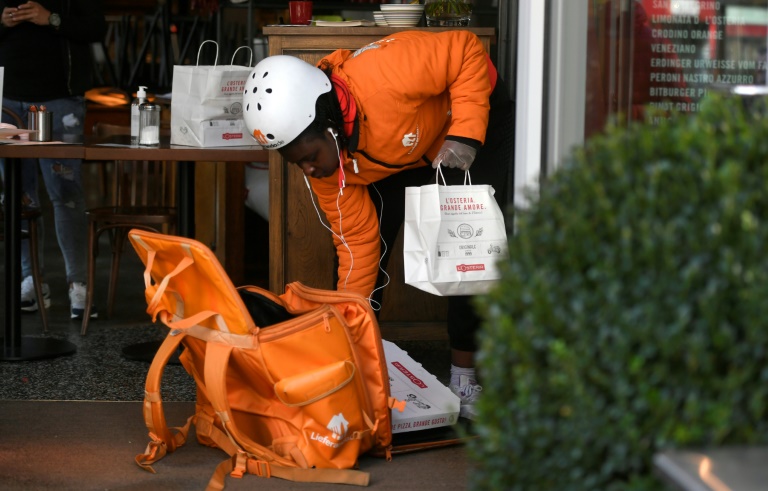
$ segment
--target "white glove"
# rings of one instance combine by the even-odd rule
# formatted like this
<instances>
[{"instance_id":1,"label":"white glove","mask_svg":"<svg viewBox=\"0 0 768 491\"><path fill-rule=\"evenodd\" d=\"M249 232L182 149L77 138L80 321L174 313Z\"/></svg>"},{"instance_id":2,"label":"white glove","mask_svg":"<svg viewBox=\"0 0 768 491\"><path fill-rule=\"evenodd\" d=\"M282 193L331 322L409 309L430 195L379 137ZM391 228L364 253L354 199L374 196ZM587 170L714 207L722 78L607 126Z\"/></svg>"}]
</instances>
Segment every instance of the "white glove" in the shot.
<instances>
[{"instance_id":1,"label":"white glove","mask_svg":"<svg viewBox=\"0 0 768 491\"><path fill-rule=\"evenodd\" d=\"M450 168L458 168L465 171L471 167L476 155L476 149L468 145L452 140L446 140L439 151L437 156L432 163L432 167L436 169L440 164Z\"/></svg>"}]
</instances>

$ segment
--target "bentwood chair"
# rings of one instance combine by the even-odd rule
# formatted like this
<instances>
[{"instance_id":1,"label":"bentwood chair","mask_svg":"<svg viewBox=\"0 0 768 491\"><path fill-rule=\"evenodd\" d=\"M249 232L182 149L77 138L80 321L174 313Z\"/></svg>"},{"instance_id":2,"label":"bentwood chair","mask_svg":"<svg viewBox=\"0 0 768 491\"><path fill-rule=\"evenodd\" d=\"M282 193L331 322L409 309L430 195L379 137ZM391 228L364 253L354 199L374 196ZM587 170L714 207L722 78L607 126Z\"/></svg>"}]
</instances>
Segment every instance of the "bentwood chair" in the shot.
<instances>
[{"instance_id":1,"label":"bentwood chair","mask_svg":"<svg viewBox=\"0 0 768 491\"><path fill-rule=\"evenodd\" d=\"M133 228L170 234L175 233L176 218L175 199L175 162L139 161L117 161L112 163L111 176L110 204L91 208L86 211L88 222L88 274L86 294L86 304L81 331L81 336L86 334L93 303L95 284L96 261L99 253L99 239L104 232L108 233L111 252L111 266L107 304L107 318L113 315L115 295L120 262L128 231ZM93 128L93 135L105 138L114 135L130 135L130 127L96 123Z\"/></svg>"},{"instance_id":2,"label":"bentwood chair","mask_svg":"<svg viewBox=\"0 0 768 491\"><path fill-rule=\"evenodd\" d=\"M39 256L38 221L42 215L41 211L36 208L22 208L21 215L22 222L27 224L26 230L21 230L21 238L29 241L30 262L31 260L33 282L38 302L38 309L40 312L44 332L48 331L48 321L43 294ZM2 112L9 117L17 128L25 128L25 124L20 116L8 108L3 107ZM5 240L3 228L0 232L3 236L1 240Z\"/></svg>"},{"instance_id":3,"label":"bentwood chair","mask_svg":"<svg viewBox=\"0 0 768 491\"><path fill-rule=\"evenodd\" d=\"M44 332L48 332L48 319L45 304L41 277L39 256L38 221L42 215L40 209L23 209L21 213L22 223L26 223L27 227L21 231L21 240L29 240L29 250L34 288L38 302L38 309L40 313ZM4 226L0 226L0 240L5 240L4 233ZM19 289L19 285L14 286ZM3 211L3 220L5 219ZM9 285L8 287L14 287Z\"/></svg>"}]
</instances>

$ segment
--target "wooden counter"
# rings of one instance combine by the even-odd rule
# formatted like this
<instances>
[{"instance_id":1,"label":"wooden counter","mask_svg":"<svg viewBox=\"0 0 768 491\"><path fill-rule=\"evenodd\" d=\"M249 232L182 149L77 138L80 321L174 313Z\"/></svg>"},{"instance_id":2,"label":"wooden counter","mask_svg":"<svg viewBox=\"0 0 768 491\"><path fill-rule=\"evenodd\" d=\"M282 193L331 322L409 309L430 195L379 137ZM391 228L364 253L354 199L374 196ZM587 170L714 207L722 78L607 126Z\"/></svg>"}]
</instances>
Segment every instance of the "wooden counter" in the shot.
<instances>
[{"instance_id":1,"label":"wooden counter","mask_svg":"<svg viewBox=\"0 0 768 491\"><path fill-rule=\"evenodd\" d=\"M317 288L334 289L333 277L335 252L330 233L320 224L298 167L285 165L278 152L272 151L269 156L270 176L270 290L281 294L286 283L298 281ZM404 325L404 332L396 332L391 338L443 338L446 313L445 299L422 292L403 283L402 258L402 237L394 245L388 271L392 281L385 290L384 305L379 318L380 322L388 322L391 330ZM275 26L263 28L263 32L269 39L269 55L285 54L295 56L314 64L327 54L337 49L355 50L390 34L405 30L445 31L451 28L315 27L296 27ZM495 28L466 28L479 36L488 52L495 41ZM414 323L421 323L422 331L414 328Z\"/></svg>"},{"instance_id":2,"label":"wooden counter","mask_svg":"<svg viewBox=\"0 0 768 491\"><path fill-rule=\"evenodd\" d=\"M281 54L290 54L308 60L312 59L318 61L324 55L338 49L349 49L354 50L396 32L417 30L435 32L452 30L455 28L404 28L382 27L338 27L270 26L262 28L264 35L269 37L270 55ZM495 43L495 28L464 28L478 35L482 42L489 53L491 45Z\"/></svg>"}]
</instances>

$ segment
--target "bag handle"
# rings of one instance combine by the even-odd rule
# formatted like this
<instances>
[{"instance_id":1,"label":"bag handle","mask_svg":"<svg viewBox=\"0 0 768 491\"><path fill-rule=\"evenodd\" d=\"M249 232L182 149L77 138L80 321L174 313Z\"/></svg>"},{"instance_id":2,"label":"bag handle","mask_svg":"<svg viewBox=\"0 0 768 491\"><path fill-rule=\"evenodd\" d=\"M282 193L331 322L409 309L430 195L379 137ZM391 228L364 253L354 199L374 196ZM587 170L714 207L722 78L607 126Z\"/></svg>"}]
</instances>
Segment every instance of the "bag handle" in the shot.
<instances>
[{"instance_id":1,"label":"bag handle","mask_svg":"<svg viewBox=\"0 0 768 491\"><path fill-rule=\"evenodd\" d=\"M234 61L237 54L239 50L243 49L247 49L249 52L249 61L247 66L250 67L252 66L253 58L253 51L250 47L246 46L239 46L234 52L232 56L231 63L231 65L235 65Z\"/></svg>"},{"instance_id":2,"label":"bag handle","mask_svg":"<svg viewBox=\"0 0 768 491\"><path fill-rule=\"evenodd\" d=\"M439 186L440 182L439 182L441 178L444 186L447 186L444 176L441 169L442 165L438 165L436 172L436 182ZM471 178L470 174L468 169L466 169L464 177L464 185L472 185Z\"/></svg>"},{"instance_id":3,"label":"bag handle","mask_svg":"<svg viewBox=\"0 0 768 491\"><path fill-rule=\"evenodd\" d=\"M191 256L187 255L177 264L174 270L169 273L162 279L160 283L154 286L154 292L153 296L148 302L148 306L146 310L152 317L153 321L155 320L159 311L163 309L160 304L167 287L170 280L191 265L194 264L194 260ZM155 250L148 250L147 264L144 273L145 288L147 292L151 292L153 286L151 276L152 267L154 263L154 259L156 254Z\"/></svg>"},{"instance_id":4,"label":"bag handle","mask_svg":"<svg viewBox=\"0 0 768 491\"><path fill-rule=\"evenodd\" d=\"M215 66L217 65L218 57L218 45L216 41L210 40L204 40L200 45L198 52L197 61L196 66L199 66L199 60L200 56L203 46L207 43L213 43L216 47L216 55L214 63L214 67Z\"/></svg>"},{"instance_id":5,"label":"bag handle","mask_svg":"<svg viewBox=\"0 0 768 491\"><path fill-rule=\"evenodd\" d=\"M145 294L148 299L148 306L146 310L154 322L159 316L161 321L171 329L183 330L200 323L210 317L217 316L217 324L221 332L229 332L228 326L221 315L217 312L209 310L201 311L189 317L173 320L173 316L179 314L169 312L162 301L167 289L170 280L195 262L191 252L187 246L183 246L187 253L171 272L164 277L161 282L153 285L151 273L156 255L156 250L147 248L146 268L144 272ZM153 294L150 300L148 294Z\"/></svg>"}]
</instances>

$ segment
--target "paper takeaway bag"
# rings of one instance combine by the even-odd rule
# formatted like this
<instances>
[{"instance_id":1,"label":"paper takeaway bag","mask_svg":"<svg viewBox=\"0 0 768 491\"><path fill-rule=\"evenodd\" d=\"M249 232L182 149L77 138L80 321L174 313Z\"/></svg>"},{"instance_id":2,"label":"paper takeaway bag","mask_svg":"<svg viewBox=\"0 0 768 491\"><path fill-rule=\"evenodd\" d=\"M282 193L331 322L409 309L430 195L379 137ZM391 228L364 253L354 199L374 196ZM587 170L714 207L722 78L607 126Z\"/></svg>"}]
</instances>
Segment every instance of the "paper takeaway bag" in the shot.
<instances>
[{"instance_id":1,"label":"paper takeaway bag","mask_svg":"<svg viewBox=\"0 0 768 491\"><path fill-rule=\"evenodd\" d=\"M491 185L474 185L466 184L449 186L436 184L406 188L404 232L404 269L406 283L427 292L441 296L472 295L486 293L501 276L496 263L508 257L507 239L503 213L493 197L495 191Z\"/></svg>"},{"instance_id":2,"label":"paper takeaway bag","mask_svg":"<svg viewBox=\"0 0 768 491\"><path fill-rule=\"evenodd\" d=\"M199 66L200 50L198 53L198 64L194 66L188 65L175 65L173 71L171 113L171 144L199 147L213 147L259 145L246 129L242 116L242 103L245 81L251 70L251 66L231 65L217 65L218 55L218 44L216 59L214 66ZM200 49L207 43L217 44L209 39L201 44ZM241 47L233 54L233 62L238 50L247 47Z\"/></svg>"}]
</instances>

